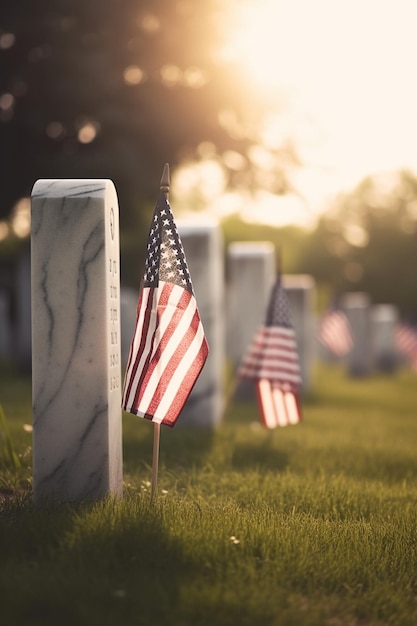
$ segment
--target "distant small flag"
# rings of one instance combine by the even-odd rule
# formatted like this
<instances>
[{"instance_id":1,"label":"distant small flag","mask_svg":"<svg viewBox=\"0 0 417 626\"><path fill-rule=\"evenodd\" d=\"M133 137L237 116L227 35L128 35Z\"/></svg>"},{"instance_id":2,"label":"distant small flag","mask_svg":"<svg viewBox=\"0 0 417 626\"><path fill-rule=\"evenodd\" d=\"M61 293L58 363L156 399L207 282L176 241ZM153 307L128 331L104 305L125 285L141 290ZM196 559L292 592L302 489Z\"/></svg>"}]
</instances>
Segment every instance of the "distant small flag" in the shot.
<instances>
[{"instance_id":1,"label":"distant small flag","mask_svg":"<svg viewBox=\"0 0 417 626\"><path fill-rule=\"evenodd\" d=\"M353 341L350 326L347 317L344 312L339 309L332 308L325 313L320 323L318 330L318 338L322 344L334 355L338 357L345 356L353 348Z\"/></svg>"},{"instance_id":2,"label":"distant small flag","mask_svg":"<svg viewBox=\"0 0 417 626\"><path fill-rule=\"evenodd\" d=\"M173 427L205 363L208 353L208 347L198 309L183 248L170 206L165 194L161 192L155 208L147 245L147 256L137 311L136 326L130 349L123 390L122 409L150 420Z\"/></svg>"},{"instance_id":3,"label":"distant small flag","mask_svg":"<svg viewBox=\"0 0 417 626\"><path fill-rule=\"evenodd\" d=\"M417 329L410 325L405 323L397 323L394 333L394 339L396 350L408 359L413 370L417 372Z\"/></svg>"},{"instance_id":4,"label":"distant small flag","mask_svg":"<svg viewBox=\"0 0 417 626\"><path fill-rule=\"evenodd\" d=\"M302 419L301 411L297 395L301 384L300 368L295 335L291 320L290 308L287 295L281 284L281 278L279 275L270 296L265 323L258 330L237 372L238 377L255 380L257 395L263 423L268 429L297 423Z\"/></svg>"}]
</instances>

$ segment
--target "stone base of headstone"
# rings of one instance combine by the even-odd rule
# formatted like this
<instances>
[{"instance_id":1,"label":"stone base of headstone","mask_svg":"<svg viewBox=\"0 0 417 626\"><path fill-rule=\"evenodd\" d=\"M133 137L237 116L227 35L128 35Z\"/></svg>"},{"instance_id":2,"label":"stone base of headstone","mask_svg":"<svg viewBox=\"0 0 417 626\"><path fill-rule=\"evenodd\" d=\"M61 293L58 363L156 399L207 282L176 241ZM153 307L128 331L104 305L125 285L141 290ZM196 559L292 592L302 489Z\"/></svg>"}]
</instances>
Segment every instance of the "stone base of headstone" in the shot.
<instances>
[{"instance_id":1,"label":"stone base of headstone","mask_svg":"<svg viewBox=\"0 0 417 626\"><path fill-rule=\"evenodd\" d=\"M108 180L40 180L35 183L32 193L32 375L33 401L33 486L35 503L52 502L77 502L122 494L122 445L121 412L119 215L117 196L113 183Z\"/></svg>"}]
</instances>

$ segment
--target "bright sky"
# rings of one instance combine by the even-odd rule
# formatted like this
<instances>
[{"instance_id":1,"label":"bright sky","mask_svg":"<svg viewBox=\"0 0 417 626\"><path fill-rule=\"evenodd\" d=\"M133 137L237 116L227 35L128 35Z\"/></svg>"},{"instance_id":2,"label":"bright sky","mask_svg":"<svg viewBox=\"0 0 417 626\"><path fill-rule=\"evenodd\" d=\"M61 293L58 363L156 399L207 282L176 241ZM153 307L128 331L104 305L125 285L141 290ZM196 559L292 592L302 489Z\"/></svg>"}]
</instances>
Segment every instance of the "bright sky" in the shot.
<instances>
[{"instance_id":1,"label":"bright sky","mask_svg":"<svg viewBox=\"0 0 417 626\"><path fill-rule=\"evenodd\" d=\"M238 60L241 77L251 81L256 89L264 90L266 98L285 91L290 94L291 112L284 121L296 139L303 159L308 165L296 178L296 183L307 199L304 204L293 199L285 204L261 192L262 200L255 210L258 218L268 220L272 213L277 222L304 222L323 208L323 204L330 195L338 190L351 188L365 176L374 172L403 168L417 170L417 0L247 0L238 3L229 30L229 54Z\"/></svg>"}]
</instances>

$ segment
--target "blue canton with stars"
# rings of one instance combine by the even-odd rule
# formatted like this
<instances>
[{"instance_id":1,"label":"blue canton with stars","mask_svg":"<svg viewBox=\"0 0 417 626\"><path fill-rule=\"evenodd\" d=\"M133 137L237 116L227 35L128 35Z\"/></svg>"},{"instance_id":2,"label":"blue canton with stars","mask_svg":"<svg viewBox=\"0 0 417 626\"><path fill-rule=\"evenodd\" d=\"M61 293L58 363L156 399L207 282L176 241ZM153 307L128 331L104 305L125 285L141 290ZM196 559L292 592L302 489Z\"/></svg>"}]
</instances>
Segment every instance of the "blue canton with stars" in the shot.
<instances>
[{"instance_id":1,"label":"blue canton with stars","mask_svg":"<svg viewBox=\"0 0 417 626\"><path fill-rule=\"evenodd\" d=\"M290 306L287 294L281 284L281 278L279 275L271 293L266 318L265 326L281 326L291 328L293 327L291 316Z\"/></svg>"},{"instance_id":2,"label":"blue canton with stars","mask_svg":"<svg viewBox=\"0 0 417 626\"><path fill-rule=\"evenodd\" d=\"M148 239L147 252L143 282L143 287L157 287L160 280L176 284L194 294L190 276L187 265L183 248L169 203L164 193L160 193L153 217Z\"/></svg>"}]
</instances>

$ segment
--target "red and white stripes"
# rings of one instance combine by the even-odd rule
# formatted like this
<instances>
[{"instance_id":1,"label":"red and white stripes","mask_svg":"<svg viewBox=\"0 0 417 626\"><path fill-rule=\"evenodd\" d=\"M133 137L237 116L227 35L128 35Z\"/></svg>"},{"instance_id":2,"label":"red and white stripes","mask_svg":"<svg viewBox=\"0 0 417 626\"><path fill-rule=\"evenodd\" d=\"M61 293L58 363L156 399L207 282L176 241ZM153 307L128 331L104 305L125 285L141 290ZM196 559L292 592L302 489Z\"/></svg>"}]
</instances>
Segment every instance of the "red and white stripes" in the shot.
<instances>
[{"instance_id":1,"label":"red and white stripes","mask_svg":"<svg viewBox=\"0 0 417 626\"><path fill-rule=\"evenodd\" d=\"M238 371L238 375L243 378L258 379L268 379L269 381L287 385L289 389L298 389L301 383L299 363L295 334L292 328L280 326L262 326L258 331Z\"/></svg>"},{"instance_id":2,"label":"red and white stripes","mask_svg":"<svg viewBox=\"0 0 417 626\"><path fill-rule=\"evenodd\" d=\"M132 342L126 371L122 407L127 411L169 426L173 426L191 391L208 355L208 348L194 295L187 290L173 283L160 281L157 288L144 287L141 292L138 307L135 333Z\"/></svg>"}]
</instances>

